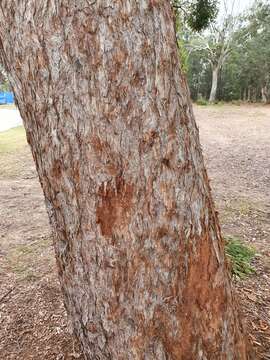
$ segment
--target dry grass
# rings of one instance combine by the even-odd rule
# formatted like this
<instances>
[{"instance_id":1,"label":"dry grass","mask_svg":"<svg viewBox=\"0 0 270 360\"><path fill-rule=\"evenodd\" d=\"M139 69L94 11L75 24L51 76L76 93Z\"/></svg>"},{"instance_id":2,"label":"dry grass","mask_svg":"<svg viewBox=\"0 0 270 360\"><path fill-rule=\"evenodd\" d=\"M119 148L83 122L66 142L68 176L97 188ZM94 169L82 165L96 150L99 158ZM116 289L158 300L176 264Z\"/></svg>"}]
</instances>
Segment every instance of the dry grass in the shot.
<instances>
[{"instance_id":1,"label":"dry grass","mask_svg":"<svg viewBox=\"0 0 270 360\"><path fill-rule=\"evenodd\" d=\"M26 137L24 128L21 126L14 128L4 132L0 132L0 156L6 156L6 154L15 153L13 152L18 151L21 149L25 146L26 146Z\"/></svg>"},{"instance_id":2,"label":"dry grass","mask_svg":"<svg viewBox=\"0 0 270 360\"><path fill-rule=\"evenodd\" d=\"M21 126L17 127L4 132L0 132L0 179L16 179L19 175L29 171L25 170L25 160L31 158L28 146L26 140L25 129ZM33 170L33 165L31 167Z\"/></svg>"},{"instance_id":3,"label":"dry grass","mask_svg":"<svg viewBox=\"0 0 270 360\"><path fill-rule=\"evenodd\" d=\"M13 104L3 104L5 105L0 105L0 109L16 109L16 106Z\"/></svg>"},{"instance_id":4,"label":"dry grass","mask_svg":"<svg viewBox=\"0 0 270 360\"><path fill-rule=\"evenodd\" d=\"M6 259L9 268L17 277L19 281L26 280L35 280L45 275L36 271L36 262L39 258L39 266L45 265L49 268L53 267L54 262L52 250L52 239L45 237L36 240L29 243L17 244L13 247L8 250Z\"/></svg>"}]
</instances>

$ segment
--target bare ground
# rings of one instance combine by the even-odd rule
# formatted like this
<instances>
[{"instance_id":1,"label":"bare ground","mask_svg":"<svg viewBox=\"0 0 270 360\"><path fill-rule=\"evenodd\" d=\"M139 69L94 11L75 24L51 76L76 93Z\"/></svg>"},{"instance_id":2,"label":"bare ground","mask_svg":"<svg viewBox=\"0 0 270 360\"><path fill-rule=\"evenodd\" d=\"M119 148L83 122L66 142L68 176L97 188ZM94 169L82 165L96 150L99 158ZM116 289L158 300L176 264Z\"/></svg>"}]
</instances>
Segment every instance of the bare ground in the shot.
<instances>
[{"instance_id":1,"label":"bare ground","mask_svg":"<svg viewBox=\"0 0 270 360\"><path fill-rule=\"evenodd\" d=\"M0 336L0 359L11 360L26 360L31 359L40 360L81 359L78 348L72 340L63 306L54 263L52 242L41 191L29 149L24 144L14 150L0 152ZM235 288L239 295L241 311L246 319L248 335L256 353L254 359L270 359L270 249L268 244L270 239L270 118L270 107L256 106L213 106L209 107L195 107L197 122L199 126L206 164L212 183L213 194L216 200L224 235L237 237L257 248L257 255L254 262L257 273L244 280L235 281Z\"/></svg>"}]
</instances>

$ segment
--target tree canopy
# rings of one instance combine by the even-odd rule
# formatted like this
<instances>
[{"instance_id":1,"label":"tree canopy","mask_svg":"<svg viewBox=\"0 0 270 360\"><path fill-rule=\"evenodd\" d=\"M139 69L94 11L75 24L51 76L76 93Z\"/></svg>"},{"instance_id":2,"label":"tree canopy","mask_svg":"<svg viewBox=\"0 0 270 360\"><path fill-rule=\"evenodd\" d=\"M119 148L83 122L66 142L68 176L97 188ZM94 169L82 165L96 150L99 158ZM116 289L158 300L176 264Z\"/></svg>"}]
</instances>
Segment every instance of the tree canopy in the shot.
<instances>
[{"instance_id":1,"label":"tree canopy","mask_svg":"<svg viewBox=\"0 0 270 360\"><path fill-rule=\"evenodd\" d=\"M179 0L174 0L173 5L177 12L180 13L183 18L191 28L195 31L200 31L208 27L213 20L216 16L217 12L217 2L214 0L185 0L187 1Z\"/></svg>"},{"instance_id":2,"label":"tree canopy","mask_svg":"<svg viewBox=\"0 0 270 360\"><path fill-rule=\"evenodd\" d=\"M192 32L188 27L183 27L178 35L181 39L186 49L187 59L185 59L185 66L193 99L195 100L199 97L208 98L210 93L212 82L212 69L215 64L220 64L220 70L218 75L217 100L229 101L234 100L261 101L270 102L270 3L263 1L255 1L253 5L244 13L236 17L229 16L219 23L215 22L209 24L205 32L199 33Z\"/></svg>"}]
</instances>

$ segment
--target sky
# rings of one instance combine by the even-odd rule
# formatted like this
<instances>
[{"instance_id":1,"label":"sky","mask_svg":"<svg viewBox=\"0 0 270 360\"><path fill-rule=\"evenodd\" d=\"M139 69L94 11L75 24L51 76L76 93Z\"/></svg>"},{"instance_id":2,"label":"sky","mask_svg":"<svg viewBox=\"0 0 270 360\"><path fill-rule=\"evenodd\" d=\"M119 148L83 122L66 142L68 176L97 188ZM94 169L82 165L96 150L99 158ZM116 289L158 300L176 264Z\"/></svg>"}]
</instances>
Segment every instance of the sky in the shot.
<instances>
[{"instance_id":1,"label":"sky","mask_svg":"<svg viewBox=\"0 0 270 360\"><path fill-rule=\"evenodd\" d=\"M235 15L240 13L249 7L254 1L255 0L220 0L220 6L221 10L220 10L223 15L225 11L225 7L224 4L225 2L228 9L232 9L233 3L234 5L234 13Z\"/></svg>"}]
</instances>

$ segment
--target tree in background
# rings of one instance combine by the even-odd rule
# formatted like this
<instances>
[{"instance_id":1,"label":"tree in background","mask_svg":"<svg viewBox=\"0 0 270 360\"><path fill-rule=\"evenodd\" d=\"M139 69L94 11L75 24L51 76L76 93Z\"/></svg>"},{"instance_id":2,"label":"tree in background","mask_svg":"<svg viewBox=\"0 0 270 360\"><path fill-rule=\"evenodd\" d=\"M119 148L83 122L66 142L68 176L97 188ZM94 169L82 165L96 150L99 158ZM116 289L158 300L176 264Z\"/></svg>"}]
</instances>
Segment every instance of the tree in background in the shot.
<instances>
[{"instance_id":1,"label":"tree in background","mask_svg":"<svg viewBox=\"0 0 270 360\"><path fill-rule=\"evenodd\" d=\"M173 0L173 6L175 13L175 23L176 33L179 50L179 55L181 58L181 64L183 72L187 72L188 68L187 64L188 54L185 45L193 32L199 32L205 29L214 21L217 14L217 2L213 0Z\"/></svg>"},{"instance_id":2,"label":"tree in background","mask_svg":"<svg viewBox=\"0 0 270 360\"><path fill-rule=\"evenodd\" d=\"M235 35L238 19L226 11L222 19L210 24L207 30L202 34L197 34L193 36L188 44L188 48L189 52L195 52L200 53L200 57L204 57L204 61L210 65L212 73L211 84L211 89L209 99L210 102L214 102L216 99L218 85L218 81L221 69L233 47L237 46Z\"/></svg>"},{"instance_id":3,"label":"tree in background","mask_svg":"<svg viewBox=\"0 0 270 360\"><path fill-rule=\"evenodd\" d=\"M220 95L226 99L231 97L241 99L247 101L262 101L266 103L270 101L270 4L266 2L257 1L242 18L243 26L236 34L240 40L239 42L240 46L232 51L223 70L222 83L222 88L224 88L224 93Z\"/></svg>"},{"instance_id":4,"label":"tree in background","mask_svg":"<svg viewBox=\"0 0 270 360\"><path fill-rule=\"evenodd\" d=\"M215 19L217 12L217 2L214 0L173 0L173 5L177 17L180 21L180 25L187 23L190 28L194 31L200 31L208 27ZM179 28L176 30L180 30Z\"/></svg>"},{"instance_id":5,"label":"tree in background","mask_svg":"<svg viewBox=\"0 0 270 360\"><path fill-rule=\"evenodd\" d=\"M203 161L200 143L184 77L181 72L170 1L107 1L70 1L14 0L10 11L10 0L2 0L0 10L0 57L6 68L20 109L44 194L48 213L54 234L54 244L60 280L66 308L86 359L139 360L233 359L244 360L248 358L240 321L236 312L224 254L224 247Z\"/></svg>"},{"instance_id":6,"label":"tree in background","mask_svg":"<svg viewBox=\"0 0 270 360\"><path fill-rule=\"evenodd\" d=\"M187 55L185 60L186 64L187 74L192 96L194 100L201 96L205 98L209 97L212 102L214 98L227 101L241 99L245 101L269 101L270 47L270 3L262 1L256 1L250 9L236 18L232 17L226 18L228 20L218 23L223 25L216 26L211 24L207 30L199 34L195 34L184 27L181 36L181 40L185 45Z\"/></svg>"}]
</instances>

